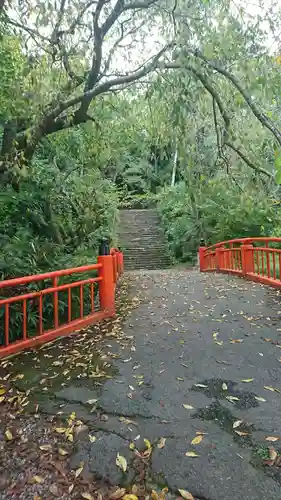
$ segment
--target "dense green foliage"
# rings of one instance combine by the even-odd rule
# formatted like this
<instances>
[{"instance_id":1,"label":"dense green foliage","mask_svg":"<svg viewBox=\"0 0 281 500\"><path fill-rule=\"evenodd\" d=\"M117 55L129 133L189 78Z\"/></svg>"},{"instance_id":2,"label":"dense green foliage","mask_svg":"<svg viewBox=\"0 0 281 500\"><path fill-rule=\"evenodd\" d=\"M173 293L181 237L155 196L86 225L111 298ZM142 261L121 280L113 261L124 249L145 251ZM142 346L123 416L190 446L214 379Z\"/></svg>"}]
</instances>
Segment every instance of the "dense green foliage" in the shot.
<instances>
[{"instance_id":1,"label":"dense green foliage","mask_svg":"<svg viewBox=\"0 0 281 500\"><path fill-rule=\"evenodd\" d=\"M0 274L4 278L95 261L100 238L108 235L116 245L117 206L149 207L157 202L173 253L178 260L190 260L194 255L202 239L206 244L236 236L280 233L279 212L272 200L279 199L281 175L280 66L275 26L281 21L281 10L273 0L268 9L253 15L242 6L238 7L229 0L166 1L162 0L77 2L29 0L15 3L13 10L4 9L0 21L0 83L0 136L2 145L0 156L0 236ZM157 34L155 46L147 35L154 30Z\"/></svg>"},{"instance_id":2,"label":"dense green foliage","mask_svg":"<svg viewBox=\"0 0 281 500\"><path fill-rule=\"evenodd\" d=\"M270 199L266 198L263 190L259 191L253 186L249 186L242 191L230 182L226 175L222 175L221 177L208 181L195 193L190 192L184 183L160 192L159 201L159 210L162 215L171 250L178 260L191 261L195 259L199 246L241 237L278 235L275 233L281 229L280 220L280 208L276 207Z\"/></svg>"}]
</instances>

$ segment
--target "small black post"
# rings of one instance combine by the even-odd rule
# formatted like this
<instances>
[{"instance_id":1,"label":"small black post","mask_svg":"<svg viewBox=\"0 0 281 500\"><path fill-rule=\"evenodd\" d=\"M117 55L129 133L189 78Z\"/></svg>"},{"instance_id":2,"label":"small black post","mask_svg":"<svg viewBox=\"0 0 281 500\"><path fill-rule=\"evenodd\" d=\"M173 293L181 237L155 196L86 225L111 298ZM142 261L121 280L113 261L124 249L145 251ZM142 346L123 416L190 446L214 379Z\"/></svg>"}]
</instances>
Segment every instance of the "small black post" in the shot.
<instances>
[{"instance_id":1,"label":"small black post","mask_svg":"<svg viewBox=\"0 0 281 500\"><path fill-rule=\"evenodd\" d=\"M110 242L109 238L103 238L100 243L99 250L99 255L109 255L110 253Z\"/></svg>"}]
</instances>

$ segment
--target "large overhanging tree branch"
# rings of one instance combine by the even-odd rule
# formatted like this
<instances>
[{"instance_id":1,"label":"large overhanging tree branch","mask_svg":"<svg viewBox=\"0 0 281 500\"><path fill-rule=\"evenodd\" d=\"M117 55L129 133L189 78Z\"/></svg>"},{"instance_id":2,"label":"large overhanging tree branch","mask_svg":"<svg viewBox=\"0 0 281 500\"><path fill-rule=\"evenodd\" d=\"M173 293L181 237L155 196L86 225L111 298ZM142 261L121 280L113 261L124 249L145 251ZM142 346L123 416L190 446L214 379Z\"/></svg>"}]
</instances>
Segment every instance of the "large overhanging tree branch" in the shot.
<instances>
[{"instance_id":1,"label":"large overhanging tree branch","mask_svg":"<svg viewBox=\"0 0 281 500\"><path fill-rule=\"evenodd\" d=\"M243 86L237 77L219 63L210 60L202 54L202 53L199 49L188 51L188 52L201 59L211 68L216 72L222 75L228 79L240 93L243 97L245 101L253 113L263 126L269 130L273 134L277 141L281 147L281 132L276 126L272 120L262 112L254 101L252 97Z\"/></svg>"},{"instance_id":2,"label":"large overhanging tree branch","mask_svg":"<svg viewBox=\"0 0 281 500\"><path fill-rule=\"evenodd\" d=\"M19 128L18 124L19 120L13 118L13 134L3 133L0 162L0 182L9 181L13 165L20 167L30 161L38 144L43 137L67 128L95 119L91 114L90 105L96 97L102 94L119 90L141 79L156 69L163 54L172 47L174 43L169 43L136 68L116 71L116 61L114 66L114 54L126 36L133 44L133 38L149 22L150 8L155 7L159 0L91 0L78 3L73 0L59 0L56 12L52 8L48 17L49 4L41 4L50 25L44 24L39 14L25 17L12 10L13 20L6 11L4 15L5 20L22 39L27 50L31 50L32 58L40 64L44 51L54 69L55 74L61 74L59 88L55 91L51 89L49 100L41 105L36 120L33 114L26 118L26 126ZM77 66L77 61L80 55L84 51L83 63ZM11 130L11 124L7 122L4 129ZM109 77L110 73L115 73L116 77ZM151 12L152 20L156 12ZM148 27L143 33L147 33Z\"/></svg>"},{"instance_id":3,"label":"large overhanging tree branch","mask_svg":"<svg viewBox=\"0 0 281 500\"><path fill-rule=\"evenodd\" d=\"M230 136L230 131L231 119L221 99L219 94L215 88L213 84L207 75L191 65L186 64L183 66L175 63L164 64L167 69L184 69L192 73L201 83L206 90L211 96L217 105L218 107L224 123L224 128L222 142L220 145L220 149L222 150L224 146L227 146L235 152L249 167L257 172L261 173L272 179L274 177L271 172L253 163L241 149L232 142ZM217 127L215 127L216 131L217 133Z\"/></svg>"}]
</instances>

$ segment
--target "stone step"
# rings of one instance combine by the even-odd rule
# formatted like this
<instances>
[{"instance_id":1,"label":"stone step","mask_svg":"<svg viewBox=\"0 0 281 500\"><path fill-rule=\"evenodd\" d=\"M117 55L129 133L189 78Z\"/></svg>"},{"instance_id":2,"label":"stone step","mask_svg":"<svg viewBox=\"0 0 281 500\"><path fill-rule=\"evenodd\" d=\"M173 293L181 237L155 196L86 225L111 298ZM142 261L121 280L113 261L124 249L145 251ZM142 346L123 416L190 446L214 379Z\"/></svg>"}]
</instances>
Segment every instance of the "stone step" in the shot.
<instances>
[{"instance_id":1,"label":"stone step","mask_svg":"<svg viewBox=\"0 0 281 500\"><path fill-rule=\"evenodd\" d=\"M142 209L138 210L120 210L119 237L120 243L124 253L124 264L125 270L142 269L154 269L169 268L171 261L167 249L167 241L164 233L161 227L160 218L156 210Z\"/></svg>"}]
</instances>

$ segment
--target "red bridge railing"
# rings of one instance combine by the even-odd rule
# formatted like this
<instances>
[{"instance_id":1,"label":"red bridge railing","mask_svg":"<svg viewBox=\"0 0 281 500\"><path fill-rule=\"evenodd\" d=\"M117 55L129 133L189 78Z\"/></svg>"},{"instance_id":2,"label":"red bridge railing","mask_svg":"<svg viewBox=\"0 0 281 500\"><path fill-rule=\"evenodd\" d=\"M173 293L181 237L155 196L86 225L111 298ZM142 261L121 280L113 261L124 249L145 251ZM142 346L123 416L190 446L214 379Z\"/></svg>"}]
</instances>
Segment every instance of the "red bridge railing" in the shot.
<instances>
[{"instance_id":1,"label":"red bridge railing","mask_svg":"<svg viewBox=\"0 0 281 500\"><path fill-rule=\"evenodd\" d=\"M115 288L118 277L123 271L123 254L116 249L112 249L109 255L99 256L96 264L55 271L47 273L0 281L0 357L6 356L73 332L115 314Z\"/></svg>"},{"instance_id":2,"label":"red bridge railing","mask_svg":"<svg viewBox=\"0 0 281 500\"><path fill-rule=\"evenodd\" d=\"M209 247L200 247L199 252L199 257L200 271L214 271L239 275L246 277L254 281L281 288L281 238L258 237L256 238L249 238L235 239L218 243Z\"/></svg>"}]
</instances>

